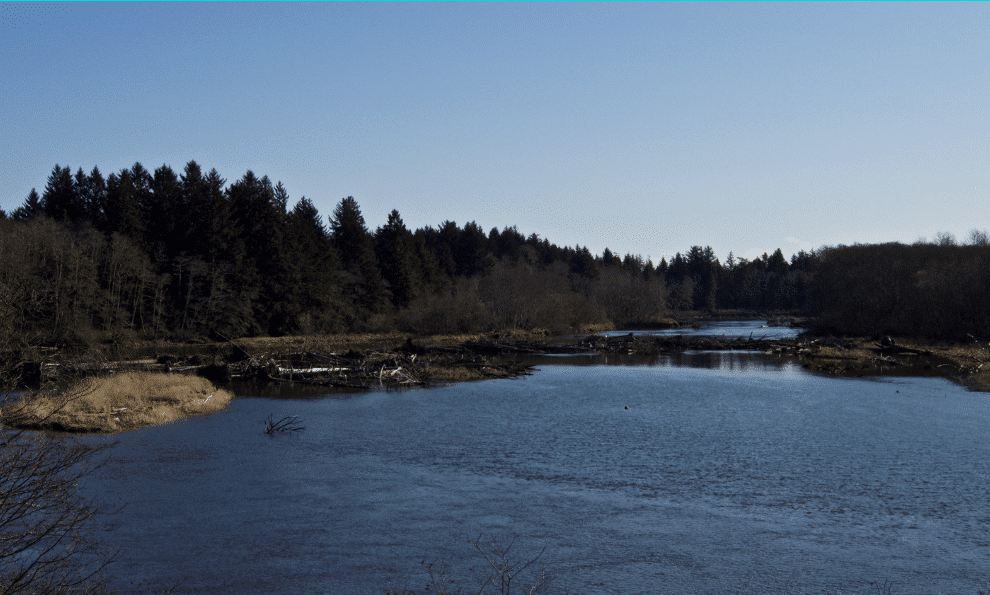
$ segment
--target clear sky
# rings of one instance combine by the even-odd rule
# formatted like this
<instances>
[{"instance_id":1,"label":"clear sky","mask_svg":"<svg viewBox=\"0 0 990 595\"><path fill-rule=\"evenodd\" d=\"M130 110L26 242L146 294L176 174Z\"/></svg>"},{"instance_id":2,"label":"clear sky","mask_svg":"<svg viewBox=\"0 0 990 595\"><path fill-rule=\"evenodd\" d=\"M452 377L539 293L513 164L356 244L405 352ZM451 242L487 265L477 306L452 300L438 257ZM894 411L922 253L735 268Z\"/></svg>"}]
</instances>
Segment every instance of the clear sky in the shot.
<instances>
[{"instance_id":1,"label":"clear sky","mask_svg":"<svg viewBox=\"0 0 990 595\"><path fill-rule=\"evenodd\" d=\"M190 159L233 182L249 170L285 184L292 204L305 195L327 216L346 195L356 198L371 230L385 223L389 210L397 208L409 228L475 221L485 230L513 225L559 244L660 259L699 245L712 247L723 262L729 253L750 258L781 248L785 254L826 245L915 240L948 231L963 241L970 230L990 228L990 4L506 3L109 3L3 3L0 54L0 208L12 212L35 186L41 192L55 164L111 173L140 161L149 171L168 163L178 174Z\"/></svg>"}]
</instances>

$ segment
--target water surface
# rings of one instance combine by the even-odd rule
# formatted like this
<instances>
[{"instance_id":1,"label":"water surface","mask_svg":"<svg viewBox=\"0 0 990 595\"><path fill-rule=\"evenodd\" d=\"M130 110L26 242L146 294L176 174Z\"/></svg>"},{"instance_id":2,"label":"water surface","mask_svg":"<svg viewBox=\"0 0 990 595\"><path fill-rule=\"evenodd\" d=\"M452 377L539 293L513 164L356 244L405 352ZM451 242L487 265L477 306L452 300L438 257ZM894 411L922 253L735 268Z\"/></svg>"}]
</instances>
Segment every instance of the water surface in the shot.
<instances>
[{"instance_id":1,"label":"water surface","mask_svg":"<svg viewBox=\"0 0 990 595\"><path fill-rule=\"evenodd\" d=\"M729 352L621 360L608 356L545 358L534 376L417 390L284 398L276 395L237 398L220 414L120 435L116 463L89 485L95 493L128 503L108 537L122 550L120 586L169 576L185 579L175 593L383 593L386 579L419 591L427 581L420 561L444 557L466 574L468 539L491 535L515 540L513 553L523 559L545 547L544 558L573 593L869 593L869 581L894 580L896 594L973 593L990 577L990 410L986 393L972 393L939 378L838 379L807 374L788 360L751 353ZM298 414L307 428L296 435L263 436L264 418Z\"/></svg>"}]
</instances>

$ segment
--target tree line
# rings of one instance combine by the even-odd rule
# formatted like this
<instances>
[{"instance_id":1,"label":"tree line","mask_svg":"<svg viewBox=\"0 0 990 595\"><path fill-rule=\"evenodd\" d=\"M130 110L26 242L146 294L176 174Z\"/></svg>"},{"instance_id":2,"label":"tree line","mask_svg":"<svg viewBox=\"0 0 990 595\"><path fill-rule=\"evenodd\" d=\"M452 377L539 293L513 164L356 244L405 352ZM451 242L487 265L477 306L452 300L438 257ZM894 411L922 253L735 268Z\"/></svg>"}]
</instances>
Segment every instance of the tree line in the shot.
<instances>
[{"instance_id":1,"label":"tree line","mask_svg":"<svg viewBox=\"0 0 990 595\"><path fill-rule=\"evenodd\" d=\"M139 163L104 177L96 166L89 174L56 164L41 195L34 189L10 216L0 210L0 322L6 332L44 342L85 341L96 333L175 338L219 334L226 336L303 334L384 330L430 333L542 327L560 333L591 324L653 324L679 310L747 309L766 312L785 310L821 315L834 332L868 328L861 322L866 312L853 303L874 291L860 275L861 292L843 291L848 274L874 260L877 247L836 247L795 254L789 262L779 250L751 260L730 256L721 263L709 247L696 246L656 265L638 255L618 256L606 248L599 257L583 246L560 247L535 234L526 236L513 227L485 231L474 221L461 226L451 221L410 231L394 209L383 226L370 231L354 197L343 198L326 220L305 196L292 205L284 185L249 171L229 185L214 168L207 173L193 160L178 174L166 164L150 172ZM972 264L970 246L930 246L902 256L907 262L957 249L959 256L936 259L942 266L928 275L925 287L964 268L973 279L972 306L981 294L987 261ZM909 300L947 300L951 296L918 291L898 294ZM870 283L890 271L874 267ZM922 316L925 308L916 308L901 317ZM890 330L910 328L902 321ZM935 329L933 322L915 328Z\"/></svg>"}]
</instances>

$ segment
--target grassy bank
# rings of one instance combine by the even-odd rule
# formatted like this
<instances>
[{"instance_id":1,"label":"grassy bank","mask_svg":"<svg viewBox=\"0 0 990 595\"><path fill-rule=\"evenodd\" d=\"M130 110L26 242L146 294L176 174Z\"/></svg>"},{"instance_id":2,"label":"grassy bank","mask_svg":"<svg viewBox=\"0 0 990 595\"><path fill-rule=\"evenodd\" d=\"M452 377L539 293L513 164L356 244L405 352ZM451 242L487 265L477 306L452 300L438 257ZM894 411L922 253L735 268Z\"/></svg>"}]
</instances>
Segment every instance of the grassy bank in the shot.
<instances>
[{"instance_id":1,"label":"grassy bank","mask_svg":"<svg viewBox=\"0 0 990 595\"><path fill-rule=\"evenodd\" d=\"M43 391L26 395L18 401L0 408L0 423L9 427L85 433L115 433L171 422L182 418L213 413L224 408L233 396L232 392L214 387L210 382L200 377L176 374L130 372L106 377L88 378L73 384L67 390Z\"/></svg>"},{"instance_id":2,"label":"grassy bank","mask_svg":"<svg viewBox=\"0 0 990 595\"><path fill-rule=\"evenodd\" d=\"M813 371L844 375L864 375L875 374L882 369L884 373L891 374L945 376L974 390L990 391L990 345L975 342L967 343L950 343L898 338L895 345L883 346L873 339L861 338L844 339L826 338L809 338L796 352L805 368Z\"/></svg>"}]
</instances>

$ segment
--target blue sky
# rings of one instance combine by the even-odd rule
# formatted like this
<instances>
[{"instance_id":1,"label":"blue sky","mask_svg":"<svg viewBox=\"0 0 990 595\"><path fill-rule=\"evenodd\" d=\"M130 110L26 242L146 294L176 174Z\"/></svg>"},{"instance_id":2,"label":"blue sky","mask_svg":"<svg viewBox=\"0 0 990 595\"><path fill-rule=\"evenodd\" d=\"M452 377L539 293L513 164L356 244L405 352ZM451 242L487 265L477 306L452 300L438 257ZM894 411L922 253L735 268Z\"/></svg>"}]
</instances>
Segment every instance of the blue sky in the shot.
<instances>
[{"instance_id":1,"label":"blue sky","mask_svg":"<svg viewBox=\"0 0 990 595\"><path fill-rule=\"evenodd\" d=\"M41 192L54 164L112 173L139 161L150 171L166 163L179 173L190 159L234 182L249 169L285 184L293 203L305 195L327 216L342 197L355 196L372 231L396 208L409 228L475 221L485 229L513 225L559 244L667 259L696 245L711 246L723 262L729 252L751 258L780 247L787 256L798 250L842 243L910 242L947 231L964 240L970 230L990 228L990 4L506 3L109 3L2 3L0 80L0 208L12 212L35 186Z\"/></svg>"}]
</instances>

